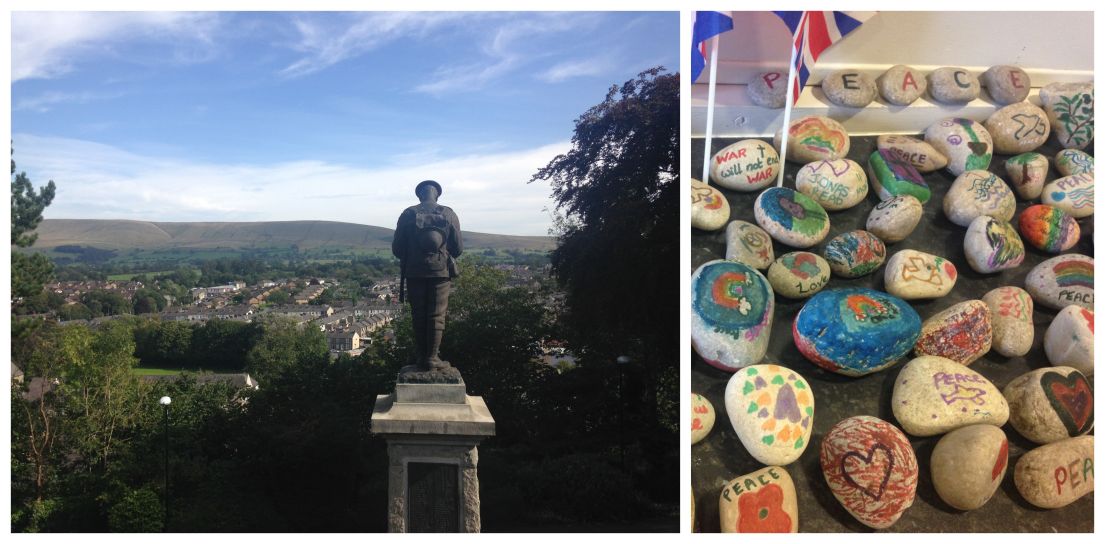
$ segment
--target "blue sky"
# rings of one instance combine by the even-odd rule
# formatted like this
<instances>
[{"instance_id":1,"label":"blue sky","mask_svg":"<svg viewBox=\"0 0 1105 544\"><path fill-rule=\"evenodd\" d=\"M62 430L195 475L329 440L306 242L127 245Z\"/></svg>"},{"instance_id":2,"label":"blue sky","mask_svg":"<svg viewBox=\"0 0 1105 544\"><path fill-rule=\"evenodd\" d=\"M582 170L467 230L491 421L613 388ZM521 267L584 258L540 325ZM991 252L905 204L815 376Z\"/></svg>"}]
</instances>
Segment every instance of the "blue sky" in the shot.
<instances>
[{"instance_id":1,"label":"blue sky","mask_svg":"<svg viewBox=\"0 0 1105 544\"><path fill-rule=\"evenodd\" d=\"M548 185L526 183L535 171L568 147L576 117L603 98L607 89L656 64L678 71L678 13L588 12L556 13L319 13L57 12L12 14L12 135L16 165L37 184L53 178L59 195L45 213L46 218L117 218L164 221L250 221L324 219L392 227L400 211L414 202L413 185L425 178L438 179L445 188L441 202L456 209L466 230L508 234L547 235L553 206Z\"/></svg>"}]
</instances>

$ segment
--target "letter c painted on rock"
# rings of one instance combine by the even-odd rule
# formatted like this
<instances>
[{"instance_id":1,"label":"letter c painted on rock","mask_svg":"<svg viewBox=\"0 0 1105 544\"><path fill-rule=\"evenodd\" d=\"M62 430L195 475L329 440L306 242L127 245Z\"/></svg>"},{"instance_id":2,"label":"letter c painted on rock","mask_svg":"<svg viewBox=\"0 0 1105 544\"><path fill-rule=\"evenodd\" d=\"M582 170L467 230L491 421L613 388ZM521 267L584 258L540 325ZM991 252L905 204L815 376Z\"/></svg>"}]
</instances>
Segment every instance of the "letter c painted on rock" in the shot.
<instances>
[{"instance_id":1,"label":"letter c painted on rock","mask_svg":"<svg viewBox=\"0 0 1105 544\"><path fill-rule=\"evenodd\" d=\"M960 70L956 70L958 71L953 72L953 78L958 86L961 88L969 88L971 84L962 82L960 79L960 75L965 75L968 73Z\"/></svg>"}]
</instances>

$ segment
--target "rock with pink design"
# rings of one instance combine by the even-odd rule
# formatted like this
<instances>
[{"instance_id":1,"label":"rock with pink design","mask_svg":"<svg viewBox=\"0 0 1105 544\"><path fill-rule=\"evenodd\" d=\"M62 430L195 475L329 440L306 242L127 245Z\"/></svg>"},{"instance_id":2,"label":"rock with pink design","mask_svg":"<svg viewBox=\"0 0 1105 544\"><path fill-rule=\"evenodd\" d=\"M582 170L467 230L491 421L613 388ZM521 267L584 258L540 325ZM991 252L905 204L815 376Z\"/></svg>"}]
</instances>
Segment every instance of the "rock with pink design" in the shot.
<instances>
[{"instance_id":1,"label":"rock with pink design","mask_svg":"<svg viewBox=\"0 0 1105 544\"><path fill-rule=\"evenodd\" d=\"M796 372L788 368L772 364L761 364L746 367L738 371L730 378L725 391L725 406L734 430L749 454L760 462L767 465L785 465L797 460L808 445L813 428L814 406L814 395L808 381Z\"/></svg>"},{"instance_id":2,"label":"rock with pink design","mask_svg":"<svg viewBox=\"0 0 1105 544\"><path fill-rule=\"evenodd\" d=\"M895 382L891 400L893 413L898 422L907 433L917 436L931 436L945 433L964 426L983 423L998 426L1004 425L1009 416L1009 405L1000 391L982 375L955 361L940 356L921 356L912 360L903 367Z\"/></svg>"},{"instance_id":3,"label":"rock with pink design","mask_svg":"<svg viewBox=\"0 0 1105 544\"><path fill-rule=\"evenodd\" d=\"M692 444L698 443L708 435L714 426L716 417L716 413L711 402L700 394L692 393L692 409L691 432Z\"/></svg>"},{"instance_id":4,"label":"rock with pink design","mask_svg":"<svg viewBox=\"0 0 1105 544\"><path fill-rule=\"evenodd\" d=\"M896 426L875 417L860 415L841 420L827 433L821 444L820 461L824 477L832 493L848 512L863 524L876 529L886 528L894 524L913 503L916 493L918 477L918 466L916 456L908 439Z\"/></svg>"},{"instance_id":5,"label":"rock with pink design","mask_svg":"<svg viewBox=\"0 0 1105 544\"><path fill-rule=\"evenodd\" d=\"M1034 339L1033 302L1030 295L1023 289L1013 286L1003 286L987 292L982 299L990 309L992 328L992 349L1005 357L1018 357L1027 354L1031 347Z\"/></svg>"}]
</instances>

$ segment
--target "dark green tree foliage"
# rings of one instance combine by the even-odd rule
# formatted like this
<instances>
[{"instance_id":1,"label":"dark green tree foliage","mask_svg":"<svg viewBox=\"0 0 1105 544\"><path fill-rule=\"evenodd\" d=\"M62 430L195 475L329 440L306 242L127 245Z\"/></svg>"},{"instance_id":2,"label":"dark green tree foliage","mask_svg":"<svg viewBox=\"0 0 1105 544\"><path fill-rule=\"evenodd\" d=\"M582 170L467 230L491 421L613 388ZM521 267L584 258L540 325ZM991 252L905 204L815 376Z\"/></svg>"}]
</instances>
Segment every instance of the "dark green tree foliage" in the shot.
<instances>
[{"instance_id":1,"label":"dark green tree foliage","mask_svg":"<svg viewBox=\"0 0 1105 544\"><path fill-rule=\"evenodd\" d=\"M89 309L92 317L108 316L126 314L130 314L132 310L132 303L117 292L98 290L85 293L80 296L80 302Z\"/></svg>"},{"instance_id":2,"label":"dark green tree foliage","mask_svg":"<svg viewBox=\"0 0 1105 544\"><path fill-rule=\"evenodd\" d=\"M157 313L163 310L167 306L167 302L162 294L154 289L144 287L136 290L132 298L133 314L140 314Z\"/></svg>"},{"instance_id":3,"label":"dark green tree foliage","mask_svg":"<svg viewBox=\"0 0 1105 544\"><path fill-rule=\"evenodd\" d=\"M230 320L212 319L193 329L189 359L191 368L218 371L239 372L246 367L246 356L255 342L257 329L252 324Z\"/></svg>"},{"instance_id":4,"label":"dark green tree foliage","mask_svg":"<svg viewBox=\"0 0 1105 544\"><path fill-rule=\"evenodd\" d=\"M42 220L42 212L52 201L55 195L56 187L52 180L36 192L25 171L15 175L16 168L15 161L11 160L11 172L15 177L11 184L11 244L20 247L30 247L36 240L38 235L33 232ZM35 253L30 255L13 251L11 257L12 299L35 296L41 292L43 287L51 278L54 265L43 255ZM13 309L19 305L15 304Z\"/></svg>"},{"instance_id":5,"label":"dark green tree foliage","mask_svg":"<svg viewBox=\"0 0 1105 544\"><path fill-rule=\"evenodd\" d=\"M325 362L329 361L328 344L325 336L316 326L305 326L301 328L291 319L280 316L263 316L251 324L257 339L252 345L245 357L245 368L248 373L264 381L292 367L312 361L320 361Z\"/></svg>"}]
</instances>

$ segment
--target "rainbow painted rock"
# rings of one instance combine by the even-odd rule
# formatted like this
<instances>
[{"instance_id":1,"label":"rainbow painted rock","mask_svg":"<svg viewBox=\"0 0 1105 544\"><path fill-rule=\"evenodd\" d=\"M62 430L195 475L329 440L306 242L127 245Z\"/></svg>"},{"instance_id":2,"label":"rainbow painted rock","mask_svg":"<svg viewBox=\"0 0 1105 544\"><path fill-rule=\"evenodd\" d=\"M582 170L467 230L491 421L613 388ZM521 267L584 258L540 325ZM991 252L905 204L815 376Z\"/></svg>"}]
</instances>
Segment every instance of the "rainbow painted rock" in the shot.
<instances>
[{"instance_id":1,"label":"rainbow painted rock","mask_svg":"<svg viewBox=\"0 0 1105 544\"><path fill-rule=\"evenodd\" d=\"M887 244L903 240L909 236L919 223L923 213L922 203L916 198L910 195L902 195L879 202L871 211L866 221L866 230L877 236Z\"/></svg>"},{"instance_id":2,"label":"rainbow painted rock","mask_svg":"<svg viewBox=\"0 0 1105 544\"><path fill-rule=\"evenodd\" d=\"M828 370L847 376L860 376L886 368L908 353L920 333L921 321L915 310L906 302L889 294L865 288L828 289L811 297L799 312L793 323L792 332L796 346L807 359Z\"/></svg>"},{"instance_id":3,"label":"rainbow painted rock","mask_svg":"<svg viewBox=\"0 0 1105 544\"><path fill-rule=\"evenodd\" d=\"M1074 368L1065 366L1050 367L1031 371L1016 378L1005 387L1003 394L1010 406L1010 423L1018 433L1035 443L1044 444L1086 434L1094 427L1094 402L1093 389L1085 375Z\"/></svg>"},{"instance_id":4,"label":"rainbow painted rock","mask_svg":"<svg viewBox=\"0 0 1105 544\"><path fill-rule=\"evenodd\" d=\"M814 408L814 396L808 381L796 372L785 367L772 364L751 365L738 371L730 378L725 391L725 406L733 428L749 454L763 464L772 465L786 465L797 459L808 445L813 428Z\"/></svg>"},{"instance_id":5,"label":"rainbow painted rock","mask_svg":"<svg viewBox=\"0 0 1105 544\"><path fill-rule=\"evenodd\" d=\"M720 529L722 533L785 533L798 532L798 512L796 494L792 478L785 469L779 466L769 466L754 472L737 477L725 484L722 489L719 500Z\"/></svg>"},{"instance_id":6,"label":"rainbow painted rock","mask_svg":"<svg viewBox=\"0 0 1105 544\"><path fill-rule=\"evenodd\" d=\"M1024 245L1012 224L986 215L975 218L969 225L963 243L965 256L969 266L975 271L981 273L992 273L1017 267L1023 262L1025 254Z\"/></svg>"},{"instance_id":7,"label":"rainbow painted rock","mask_svg":"<svg viewBox=\"0 0 1105 544\"><path fill-rule=\"evenodd\" d=\"M993 142L991 136L981 124L966 118L946 118L936 121L925 130L925 141L948 159L947 169L955 176L969 170L985 170L989 167L993 151Z\"/></svg>"},{"instance_id":8,"label":"rainbow painted rock","mask_svg":"<svg viewBox=\"0 0 1105 544\"><path fill-rule=\"evenodd\" d=\"M1094 299L1094 260L1087 256L1076 254L1067 254L1051 258L1035 266L1025 278L1025 288L1037 304L1056 310L1060 310L1072 304L1092 310Z\"/></svg>"},{"instance_id":9,"label":"rainbow painted rock","mask_svg":"<svg viewBox=\"0 0 1105 544\"><path fill-rule=\"evenodd\" d=\"M692 444L698 443L708 435L714 426L716 418L716 413L712 404L708 399L696 393L692 393L692 408L691 435Z\"/></svg>"},{"instance_id":10,"label":"rainbow painted rock","mask_svg":"<svg viewBox=\"0 0 1105 544\"><path fill-rule=\"evenodd\" d=\"M771 237L780 242L798 248L805 248L816 244L823 240L829 231L829 217L821 206L807 196L788 188L772 187L760 193L754 204L754 216L756 221Z\"/></svg>"},{"instance_id":11,"label":"rainbow painted rock","mask_svg":"<svg viewBox=\"0 0 1105 544\"><path fill-rule=\"evenodd\" d=\"M1022 239L1030 245L1038 249L1051 253L1059 253L1073 247L1078 241L1080 237L1080 227L1074 218L1054 206L1041 204L1031 206L1022 211L1017 221Z\"/></svg>"},{"instance_id":12,"label":"rainbow painted rock","mask_svg":"<svg viewBox=\"0 0 1105 544\"><path fill-rule=\"evenodd\" d=\"M822 257L813 253L800 251L787 253L776 260L768 270L767 277L773 289L777 294L790 298L807 298L815 294L826 286L831 276L829 265Z\"/></svg>"},{"instance_id":13,"label":"rainbow painted rock","mask_svg":"<svg viewBox=\"0 0 1105 544\"><path fill-rule=\"evenodd\" d=\"M850 139L848 133L840 123L828 117L818 116L808 116L792 122L789 130L786 155L787 159L794 162L805 163L821 160L832 160L845 158L850 148ZM782 130L776 133L773 143L776 149L781 149L782 141Z\"/></svg>"},{"instance_id":14,"label":"rainbow painted rock","mask_svg":"<svg viewBox=\"0 0 1105 544\"><path fill-rule=\"evenodd\" d=\"M983 124L993 139L995 152L1003 154L1014 154L1032 151L1045 143L1051 131L1050 123L1045 112L1037 106L1025 101L1021 101L1003 107L994 112Z\"/></svg>"},{"instance_id":15,"label":"rainbow painted rock","mask_svg":"<svg viewBox=\"0 0 1105 544\"><path fill-rule=\"evenodd\" d=\"M1008 441L1004 432L997 426L980 424L965 427L952 431L941 438L933 450L930 463L934 488L943 501L956 509L968 511L980 508L990 500L1001 484L1008 467Z\"/></svg>"},{"instance_id":16,"label":"rainbow painted rock","mask_svg":"<svg viewBox=\"0 0 1105 544\"><path fill-rule=\"evenodd\" d=\"M1094 178L1092 174L1083 173L1064 177L1053 181L1044 186L1041 195L1041 203L1049 204L1061 209L1076 218L1087 217L1094 214Z\"/></svg>"},{"instance_id":17,"label":"rainbow painted rock","mask_svg":"<svg viewBox=\"0 0 1105 544\"><path fill-rule=\"evenodd\" d=\"M797 191L810 197L828 211L835 211L850 208L862 201L869 191L867 177L860 165L849 159L812 161L800 169L796 175L795 182Z\"/></svg>"},{"instance_id":18,"label":"rainbow painted rock","mask_svg":"<svg viewBox=\"0 0 1105 544\"><path fill-rule=\"evenodd\" d=\"M1085 149L1094 138L1094 90L1093 83L1061 83L1055 82L1042 87L1039 93L1039 97L1051 123L1057 140L1063 148Z\"/></svg>"},{"instance_id":19,"label":"rainbow painted rock","mask_svg":"<svg viewBox=\"0 0 1105 544\"><path fill-rule=\"evenodd\" d=\"M905 300L936 298L947 295L955 285L958 275L956 267L950 260L935 255L908 249L897 252L888 259L884 273L884 282L887 292Z\"/></svg>"},{"instance_id":20,"label":"rainbow painted rock","mask_svg":"<svg viewBox=\"0 0 1105 544\"><path fill-rule=\"evenodd\" d=\"M766 269L774 261L774 251L772 241L768 233L754 224L740 220L735 220L726 225L726 259L745 263L757 269Z\"/></svg>"},{"instance_id":21,"label":"rainbow painted rock","mask_svg":"<svg viewBox=\"0 0 1105 544\"><path fill-rule=\"evenodd\" d=\"M864 525L878 529L889 527L913 504L918 483L918 466L916 456L908 439L899 429L887 422L872 416L854 416L838 422L826 435L821 444L820 463L829 489L846 510Z\"/></svg>"},{"instance_id":22,"label":"rainbow painted rock","mask_svg":"<svg viewBox=\"0 0 1105 544\"><path fill-rule=\"evenodd\" d=\"M1094 371L1094 311L1071 304L1058 313L1045 332L1044 343L1045 352L1052 365L1073 367L1088 375L1092 375Z\"/></svg>"},{"instance_id":23,"label":"rainbow painted rock","mask_svg":"<svg viewBox=\"0 0 1105 544\"><path fill-rule=\"evenodd\" d=\"M892 411L897 421L907 433L917 436L931 436L941 434L964 426L982 423L1003 426L1009 417L1008 403L999 390L988 380L980 374L957 362L939 356L920 356L905 364L898 375L894 385L891 400Z\"/></svg>"},{"instance_id":24,"label":"rainbow painted rock","mask_svg":"<svg viewBox=\"0 0 1105 544\"><path fill-rule=\"evenodd\" d=\"M1055 163L1056 169L1062 177L1080 174L1094 174L1094 158L1083 151L1075 149L1065 149L1058 152L1055 157Z\"/></svg>"},{"instance_id":25,"label":"rainbow painted rock","mask_svg":"<svg viewBox=\"0 0 1105 544\"><path fill-rule=\"evenodd\" d=\"M992 349L1002 355L1008 357L1017 357L1025 355L1031 348L1034 339L1033 310L1033 303L1029 294L1021 288L1012 286L1003 286L987 292L982 299L990 309L993 334Z\"/></svg>"},{"instance_id":26,"label":"rainbow painted rock","mask_svg":"<svg viewBox=\"0 0 1105 544\"><path fill-rule=\"evenodd\" d=\"M824 256L834 274L847 278L856 278L873 272L885 262L886 251L885 246L878 237L864 230L856 230L843 233L830 240L824 248Z\"/></svg>"},{"instance_id":27,"label":"rainbow painted rock","mask_svg":"<svg viewBox=\"0 0 1105 544\"><path fill-rule=\"evenodd\" d=\"M716 259L697 268L691 279L692 317L692 347L706 362L717 368L730 372L759 362L766 352L774 310L774 295L770 285L761 273L744 263Z\"/></svg>"},{"instance_id":28,"label":"rainbow painted rock","mask_svg":"<svg viewBox=\"0 0 1105 544\"><path fill-rule=\"evenodd\" d=\"M908 162L921 173L929 173L944 168L947 164L947 159L928 143L915 137L902 135L880 135L877 139L877 149L887 151L893 156Z\"/></svg>"},{"instance_id":29,"label":"rainbow painted rock","mask_svg":"<svg viewBox=\"0 0 1105 544\"><path fill-rule=\"evenodd\" d=\"M1030 503L1038 507L1050 509L1063 507L1093 492L1094 484L1093 466L1094 460L1094 436L1080 436L1059 441L1036 448L1022 456L1017 462L1014 471L1014 483L1020 494Z\"/></svg>"},{"instance_id":30,"label":"rainbow painted rock","mask_svg":"<svg viewBox=\"0 0 1105 544\"><path fill-rule=\"evenodd\" d=\"M1017 155L1006 160L1004 164L1010 185L1016 192L1021 199L1029 200L1039 198L1043 189L1049 167L1048 158L1039 153L1031 152Z\"/></svg>"},{"instance_id":31,"label":"rainbow painted rock","mask_svg":"<svg viewBox=\"0 0 1105 544\"><path fill-rule=\"evenodd\" d=\"M725 226L729 219L730 213L730 206L727 200L721 192L705 183L692 178L691 183L691 219L692 227L704 230L717 230Z\"/></svg>"},{"instance_id":32,"label":"rainbow painted rock","mask_svg":"<svg viewBox=\"0 0 1105 544\"><path fill-rule=\"evenodd\" d=\"M914 347L914 353L918 356L937 356L949 359L967 366L990 351L992 339L992 324L989 306L981 300L970 300L958 303L935 314L923 322L920 335Z\"/></svg>"},{"instance_id":33,"label":"rainbow painted rock","mask_svg":"<svg viewBox=\"0 0 1105 544\"><path fill-rule=\"evenodd\" d=\"M1003 221L1011 221L1016 210L1016 200L1012 192L1002 179L986 170L970 170L959 175L948 190L943 201L943 209L946 216L955 224L966 227L977 217L987 215Z\"/></svg>"},{"instance_id":34,"label":"rainbow painted rock","mask_svg":"<svg viewBox=\"0 0 1105 544\"><path fill-rule=\"evenodd\" d=\"M711 161L710 178L717 184L726 188L744 192L754 191L773 183L779 171L779 155L769 143L756 139L746 139L727 146L714 155Z\"/></svg>"},{"instance_id":35,"label":"rainbow painted rock","mask_svg":"<svg viewBox=\"0 0 1105 544\"><path fill-rule=\"evenodd\" d=\"M868 177L873 188L881 200L885 200L899 196L908 195L915 197L922 203L927 202L931 196L931 191L921 175L909 162L895 155L891 151L879 149L871 154L868 161Z\"/></svg>"}]
</instances>

